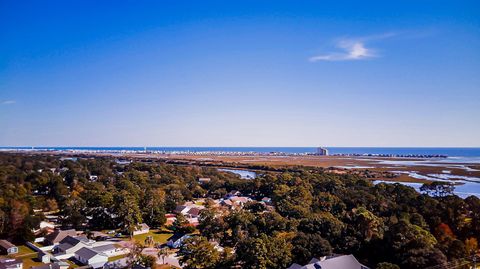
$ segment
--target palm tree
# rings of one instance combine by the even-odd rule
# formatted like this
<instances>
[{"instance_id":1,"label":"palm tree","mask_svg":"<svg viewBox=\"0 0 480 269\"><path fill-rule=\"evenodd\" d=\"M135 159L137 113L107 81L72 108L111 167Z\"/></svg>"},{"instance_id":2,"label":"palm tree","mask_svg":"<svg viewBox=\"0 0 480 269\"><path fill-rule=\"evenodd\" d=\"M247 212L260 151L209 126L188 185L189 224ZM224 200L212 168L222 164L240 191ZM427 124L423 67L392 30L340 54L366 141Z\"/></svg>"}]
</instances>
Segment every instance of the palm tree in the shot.
<instances>
[{"instance_id":1,"label":"palm tree","mask_svg":"<svg viewBox=\"0 0 480 269\"><path fill-rule=\"evenodd\" d=\"M157 254L158 258L161 259L162 259L162 264L165 264L165 259L169 254L168 248L167 248L163 247L165 248L160 248Z\"/></svg>"}]
</instances>

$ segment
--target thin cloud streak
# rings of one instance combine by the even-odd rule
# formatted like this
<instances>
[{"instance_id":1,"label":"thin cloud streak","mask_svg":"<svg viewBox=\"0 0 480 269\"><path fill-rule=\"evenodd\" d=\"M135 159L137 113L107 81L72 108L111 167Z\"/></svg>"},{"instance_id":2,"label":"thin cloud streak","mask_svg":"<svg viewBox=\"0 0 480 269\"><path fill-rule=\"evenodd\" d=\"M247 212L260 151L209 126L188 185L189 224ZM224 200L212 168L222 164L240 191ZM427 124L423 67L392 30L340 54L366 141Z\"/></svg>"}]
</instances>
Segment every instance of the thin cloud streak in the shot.
<instances>
[{"instance_id":1,"label":"thin cloud streak","mask_svg":"<svg viewBox=\"0 0 480 269\"><path fill-rule=\"evenodd\" d=\"M372 49L366 48L364 43L359 41L352 42L350 41L343 41L336 46L346 51L342 53L332 53L321 55L310 57L309 61L313 62L320 61L340 61L355 60L359 60L377 57L376 53Z\"/></svg>"},{"instance_id":2,"label":"thin cloud streak","mask_svg":"<svg viewBox=\"0 0 480 269\"><path fill-rule=\"evenodd\" d=\"M309 58L309 61L313 62L322 61L342 61L359 60L363 60L372 58L379 57L378 53L374 49L366 47L366 42L375 40L379 40L388 38L392 37L396 35L395 33L386 33L384 34L367 36L358 38L350 39L345 38L338 41L335 46L343 51L340 52L334 52L321 55L314 56Z\"/></svg>"},{"instance_id":3,"label":"thin cloud streak","mask_svg":"<svg viewBox=\"0 0 480 269\"><path fill-rule=\"evenodd\" d=\"M14 100L8 100L4 101L0 104L5 105L9 105L14 104L17 102Z\"/></svg>"}]
</instances>

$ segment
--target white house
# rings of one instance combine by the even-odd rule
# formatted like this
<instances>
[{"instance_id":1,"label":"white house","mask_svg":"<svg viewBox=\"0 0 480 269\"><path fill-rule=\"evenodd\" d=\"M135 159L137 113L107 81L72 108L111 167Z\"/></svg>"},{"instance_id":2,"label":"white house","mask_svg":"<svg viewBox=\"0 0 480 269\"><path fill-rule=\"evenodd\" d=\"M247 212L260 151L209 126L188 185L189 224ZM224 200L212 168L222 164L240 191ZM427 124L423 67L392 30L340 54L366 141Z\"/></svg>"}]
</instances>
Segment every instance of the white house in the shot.
<instances>
[{"instance_id":1,"label":"white house","mask_svg":"<svg viewBox=\"0 0 480 269\"><path fill-rule=\"evenodd\" d=\"M0 240L0 249L3 254L8 254L6 255L14 254L18 253L18 247L9 242L10 241L4 240Z\"/></svg>"},{"instance_id":2,"label":"white house","mask_svg":"<svg viewBox=\"0 0 480 269\"><path fill-rule=\"evenodd\" d=\"M121 252L122 249L117 247L115 244L109 244L105 245L102 245L94 247L91 249L97 252L105 255L108 257L116 256L124 252Z\"/></svg>"},{"instance_id":3,"label":"white house","mask_svg":"<svg viewBox=\"0 0 480 269\"><path fill-rule=\"evenodd\" d=\"M167 242L167 246L171 248L180 248L185 240L191 237L191 235L179 233L176 233L170 237Z\"/></svg>"},{"instance_id":4,"label":"white house","mask_svg":"<svg viewBox=\"0 0 480 269\"><path fill-rule=\"evenodd\" d=\"M81 236L76 237L68 236L67 236L59 242L59 245L55 246L54 250L55 254L72 254L76 252L78 250L84 247L87 247L90 243L89 239L85 237Z\"/></svg>"},{"instance_id":5,"label":"white house","mask_svg":"<svg viewBox=\"0 0 480 269\"><path fill-rule=\"evenodd\" d=\"M133 233L133 235L136 235L149 233L149 231L150 227L146 224L144 223L137 225L139 226Z\"/></svg>"},{"instance_id":6,"label":"white house","mask_svg":"<svg viewBox=\"0 0 480 269\"><path fill-rule=\"evenodd\" d=\"M43 251L39 251L38 254L38 259L43 263L47 264L51 262L51 254L48 253Z\"/></svg>"},{"instance_id":7,"label":"white house","mask_svg":"<svg viewBox=\"0 0 480 269\"><path fill-rule=\"evenodd\" d=\"M303 266L295 263L286 269L308 269L312 268L331 269L340 269L338 268L347 269L370 269L360 263L359 263L357 259L352 255L341 255L337 256L326 256L319 259L313 258L308 264Z\"/></svg>"},{"instance_id":8,"label":"white house","mask_svg":"<svg viewBox=\"0 0 480 269\"><path fill-rule=\"evenodd\" d=\"M75 252L75 259L79 261L81 263L87 265L89 265L94 268L102 268L108 261L108 257L107 255L96 252L95 250L84 247L79 250Z\"/></svg>"}]
</instances>

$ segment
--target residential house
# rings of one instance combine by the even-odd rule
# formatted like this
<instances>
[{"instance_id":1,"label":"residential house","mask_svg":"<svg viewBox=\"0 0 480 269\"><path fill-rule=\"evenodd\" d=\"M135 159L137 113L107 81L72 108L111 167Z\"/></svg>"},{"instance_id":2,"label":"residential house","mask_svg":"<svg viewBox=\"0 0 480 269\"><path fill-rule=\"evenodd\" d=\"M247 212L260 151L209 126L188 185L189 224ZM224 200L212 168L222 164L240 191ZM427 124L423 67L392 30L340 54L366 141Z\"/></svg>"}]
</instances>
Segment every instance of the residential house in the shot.
<instances>
[{"instance_id":1,"label":"residential house","mask_svg":"<svg viewBox=\"0 0 480 269\"><path fill-rule=\"evenodd\" d=\"M8 241L6 240L0 240L0 250L1 254L7 255L14 254L18 253L18 247L17 247Z\"/></svg>"},{"instance_id":2,"label":"residential house","mask_svg":"<svg viewBox=\"0 0 480 269\"><path fill-rule=\"evenodd\" d=\"M208 183L212 180L209 178L198 178L198 179L199 184L203 184Z\"/></svg>"},{"instance_id":3,"label":"residential house","mask_svg":"<svg viewBox=\"0 0 480 269\"><path fill-rule=\"evenodd\" d=\"M206 208L202 205L198 205L192 202L186 202L185 204L177 206L175 210L174 211L175 213L184 215L189 223L189 224L193 226L197 226L198 224L198 216L200 215L200 211Z\"/></svg>"},{"instance_id":4,"label":"residential house","mask_svg":"<svg viewBox=\"0 0 480 269\"><path fill-rule=\"evenodd\" d=\"M18 259L14 259L0 258L0 269L23 269L23 264L22 260Z\"/></svg>"},{"instance_id":5,"label":"residential house","mask_svg":"<svg viewBox=\"0 0 480 269\"><path fill-rule=\"evenodd\" d=\"M168 247L173 248L180 248L185 240L191 237L192 236L187 234L181 233L174 233L169 239L168 237L167 245Z\"/></svg>"},{"instance_id":6,"label":"residential house","mask_svg":"<svg viewBox=\"0 0 480 269\"><path fill-rule=\"evenodd\" d=\"M291 265L288 269L319 269L317 268L326 269L370 269L360 263L359 263L357 259L352 255L338 255L336 256L326 256L319 259L314 258L307 264L303 266L295 263Z\"/></svg>"},{"instance_id":7,"label":"residential house","mask_svg":"<svg viewBox=\"0 0 480 269\"><path fill-rule=\"evenodd\" d=\"M171 225L175 222L176 218L176 215L174 214L165 214L166 221L165 225L167 226Z\"/></svg>"},{"instance_id":8,"label":"residential house","mask_svg":"<svg viewBox=\"0 0 480 269\"><path fill-rule=\"evenodd\" d=\"M75 259L79 261L81 263L85 265L88 265L94 268L102 268L108 261L108 256L104 254L98 252L92 249L91 249L84 247L75 252Z\"/></svg>"},{"instance_id":9,"label":"residential house","mask_svg":"<svg viewBox=\"0 0 480 269\"><path fill-rule=\"evenodd\" d=\"M266 205L270 205L272 201L270 197L266 197L262 198L261 202L265 203Z\"/></svg>"},{"instance_id":10,"label":"residential house","mask_svg":"<svg viewBox=\"0 0 480 269\"><path fill-rule=\"evenodd\" d=\"M97 252L105 255L108 257L117 256L119 251L122 249L118 247L114 244L108 244L106 245L102 245L91 248L93 250Z\"/></svg>"},{"instance_id":11,"label":"residential house","mask_svg":"<svg viewBox=\"0 0 480 269\"><path fill-rule=\"evenodd\" d=\"M59 242L68 236L76 237L77 235L77 233L75 229L66 230L62 230L56 229L58 230L54 230L54 232L46 236L44 242L49 245L54 245L59 244Z\"/></svg>"},{"instance_id":12,"label":"residential house","mask_svg":"<svg viewBox=\"0 0 480 269\"><path fill-rule=\"evenodd\" d=\"M39 251L37 256L39 260L43 263L48 264L51 262L51 256L52 258L51 254L48 253L43 251Z\"/></svg>"},{"instance_id":13,"label":"residential house","mask_svg":"<svg viewBox=\"0 0 480 269\"><path fill-rule=\"evenodd\" d=\"M225 198L228 199L233 196L237 196L241 195L241 192L240 192L236 190L233 190L231 191L225 195Z\"/></svg>"},{"instance_id":14,"label":"residential house","mask_svg":"<svg viewBox=\"0 0 480 269\"><path fill-rule=\"evenodd\" d=\"M147 224L143 223L141 224L139 224L137 229L134 232L133 230L133 235L136 235L149 233L150 228Z\"/></svg>"},{"instance_id":15,"label":"residential house","mask_svg":"<svg viewBox=\"0 0 480 269\"><path fill-rule=\"evenodd\" d=\"M58 245L54 247L53 252L56 254L72 254L76 252L78 250L83 247L88 247L86 246L90 243L89 239L84 236L78 236L74 237L70 236L66 237L60 241Z\"/></svg>"}]
</instances>

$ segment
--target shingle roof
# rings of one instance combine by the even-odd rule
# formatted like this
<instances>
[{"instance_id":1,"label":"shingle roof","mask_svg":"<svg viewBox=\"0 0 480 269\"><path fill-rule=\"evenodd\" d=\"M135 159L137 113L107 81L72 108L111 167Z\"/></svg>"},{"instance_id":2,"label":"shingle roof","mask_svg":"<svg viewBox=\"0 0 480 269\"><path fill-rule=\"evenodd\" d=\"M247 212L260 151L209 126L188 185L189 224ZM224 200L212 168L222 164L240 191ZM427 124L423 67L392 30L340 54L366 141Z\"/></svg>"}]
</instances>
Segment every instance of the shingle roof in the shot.
<instances>
[{"instance_id":1,"label":"shingle roof","mask_svg":"<svg viewBox=\"0 0 480 269\"><path fill-rule=\"evenodd\" d=\"M352 255L342 255L333 257L328 257L324 260L320 260L313 258L310 263L304 266L301 266L297 264L293 264L287 269L319 269L317 268L326 269L340 269L338 268L347 269L367 269L369 268L359 263L357 259Z\"/></svg>"},{"instance_id":2,"label":"shingle roof","mask_svg":"<svg viewBox=\"0 0 480 269\"><path fill-rule=\"evenodd\" d=\"M67 243L62 243L58 245L57 248L58 249L62 250L60 251L65 251L73 247L74 247L74 245Z\"/></svg>"},{"instance_id":3,"label":"shingle roof","mask_svg":"<svg viewBox=\"0 0 480 269\"><path fill-rule=\"evenodd\" d=\"M97 255L99 255L99 253L91 249L84 247L75 252L75 254L87 260L88 260Z\"/></svg>"},{"instance_id":4,"label":"shingle roof","mask_svg":"<svg viewBox=\"0 0 480 269\"><path fill-rule=\"evenodd\" d=\"M190 209L186 212L191 215L198 216L200 213L200 209L195 207L194 207Z\"/></svg>"},{"instance_id":5,"label":"shingle roof","mask_svg":"<svg viewBox=\"0 0 480 269\"><path fill-rule=\"evenodd\" d=\"M70 236L74 237L77 235L75 229L71 229L69 230L56 230L52 233L46 236L45 239L53 243L57 243L64 239L65 237Z\"/></svg>"},{"instance_id":6,"label":"shingle roof","mask_svg":"<svg viewBox=\"0 0 480 269\"><path fill-rule=\"evenodd\" d=\"M169 239L168 237L168 241L172 241L175 242L181 238L185 235L187 234L183 233L174 233Z\"/></svg>"},{"instance_id":7,"label":"shingle roof","mask_svg":"<svg viewBox=\"0 0 480 269\"><path fill-rule=\"evenodd\" d=\"M105 245L94 247L91 249L98 252L103 252L112 250L116 249L115 245L113 244L107 244L109 245Z\"/></svg>"},{"instance_id":8,"label":"shingle roof","mask_svg":"<svg viewBox=\"0 0 480 269\"><path fill-rule=\"evenodd\" d=\"M67 243L73 246L74 245L78 244L80 242L86 242L90 241L84 236L77 236L75 237L68 235L59 242L61 244Z\"/></svg>"},{"instance_id":9,"label":"shingle roof","mask_svg":"<svg viewBox=\"0 0 480 269\"><path fill-rule=\"evenodd\" d=\"M5 248L3 249L8 249L16 246L14 245L8 241L6 240L0 240L0 247Z\"/></svg>"}]
</instances>

